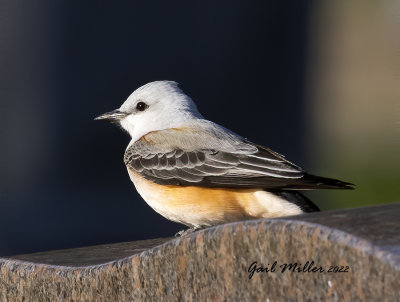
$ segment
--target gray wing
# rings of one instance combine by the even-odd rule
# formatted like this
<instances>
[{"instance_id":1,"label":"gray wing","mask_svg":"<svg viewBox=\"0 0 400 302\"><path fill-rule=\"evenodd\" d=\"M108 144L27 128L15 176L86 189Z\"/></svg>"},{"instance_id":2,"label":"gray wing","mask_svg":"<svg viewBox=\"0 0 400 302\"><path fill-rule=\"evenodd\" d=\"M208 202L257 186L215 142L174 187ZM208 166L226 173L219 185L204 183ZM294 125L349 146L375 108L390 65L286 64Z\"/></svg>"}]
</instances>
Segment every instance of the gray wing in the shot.
<instances>
[{"instance_id":1,"label":"gray wing","mask_svg":"<svg viewBox=\"0 0 400 302\"><path fill-rule=\"evenodd\" d=\"M250 154L227 152L209 149L203 149L195 151L184 151L180 149L173 150L165 153L148 153L144 155L135 152L135 148L128 149L124 158L125 163L129 168L145 178L156 183L164 185L196 186L209 187L251 188L258 187L269 189L287 187L295 181L303 177L304 173L300 168L286 160L280 155L267 148L255 145L252 145L255 147Z\"/></svg>"},{"instance_id":2,"label":"gray wing","mask_svg":"<svg viewBox=\"0 0 400 302\"><path fill-rule=\"evenodd\" d=\"M288 161L281 155L268 148L254 144L220 126L208 121L201 120L199 126L191 128L189 132L184 129L172 129L153 132L132 144L125 152L124 161L128 168L150 181L164 185L193 186L227 188L262 188L270 190L295 189L352 189L351 184L333 179L315 176L306 173L299 167Z\"/></svg>"}]
</instances>

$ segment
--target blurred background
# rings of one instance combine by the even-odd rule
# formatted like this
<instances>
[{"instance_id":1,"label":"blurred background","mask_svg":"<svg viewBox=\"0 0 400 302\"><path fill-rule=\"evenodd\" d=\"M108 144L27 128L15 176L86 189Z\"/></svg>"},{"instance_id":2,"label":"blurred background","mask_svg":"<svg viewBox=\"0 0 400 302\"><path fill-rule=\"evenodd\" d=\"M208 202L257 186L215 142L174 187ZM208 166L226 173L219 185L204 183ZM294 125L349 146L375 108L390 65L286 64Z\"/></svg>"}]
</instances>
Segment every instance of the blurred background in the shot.
<instances>
[{"instance_id":1,"label":"blurred background","mask_svg":"<svg viewBox=\"0 0 400 302\"><path fill-rule=\"evenodd\" d=\"M307 195L323 210L363 206L400 201L400 1L333 0L284 2L280 1L120 1L16 1L0 1L0 110L1 114L0 195L0 256L97 244L145 239L172 235L184 227L159 216L141 199L128 177L122 158L130 137L112 124L92 121L95 116L120 106L133 90L150 81L167 79L179 82L182 89L194 99L204 116L238 133L252 141L268 146L312 173L356 183L356 191L331 191L311 192Z\"/></svg>"}]
</instances>

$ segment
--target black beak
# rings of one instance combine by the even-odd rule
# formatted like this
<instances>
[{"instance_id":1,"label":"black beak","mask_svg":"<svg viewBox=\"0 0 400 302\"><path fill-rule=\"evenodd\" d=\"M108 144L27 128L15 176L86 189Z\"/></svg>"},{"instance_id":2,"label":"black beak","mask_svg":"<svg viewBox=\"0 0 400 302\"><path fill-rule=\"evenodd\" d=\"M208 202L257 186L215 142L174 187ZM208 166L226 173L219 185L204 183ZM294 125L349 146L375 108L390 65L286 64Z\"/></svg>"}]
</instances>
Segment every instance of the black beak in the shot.
<instances>
[{"instance_id":1,"label":"black beak","mask_svg":"<svg viewBox=\"0 0 400 302\"><path fill-rule=\"evenodd\" d=\"M95 118L94 120L108 120L112 122L117 122L119 121L128 115L128 113L120 111L119 109L113 111L105 113Z\"/></svg>"}]
</instances>

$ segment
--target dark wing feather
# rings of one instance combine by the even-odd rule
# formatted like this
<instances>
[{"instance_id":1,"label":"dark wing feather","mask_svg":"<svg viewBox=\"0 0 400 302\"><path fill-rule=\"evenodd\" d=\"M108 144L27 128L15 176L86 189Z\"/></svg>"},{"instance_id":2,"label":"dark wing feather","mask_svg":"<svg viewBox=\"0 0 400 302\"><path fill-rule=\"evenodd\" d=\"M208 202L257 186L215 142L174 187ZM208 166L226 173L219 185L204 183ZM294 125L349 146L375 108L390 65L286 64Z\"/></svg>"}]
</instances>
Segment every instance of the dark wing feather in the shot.
<instances>
[{"instance_id":1,"label":"dark wing feather","mask_svg":"<svg viewBox=\"0 0 400 302\"><path fill-rule=\"evenodd\" d=\"M257 187L267 189L306 189L329 188L350 188L350 184L335 180L308 175L302 169L286 160L283 156L265 147L254 145L258 151L249 154L243 153L232 153L206 149L188 152L179 149L164 153L147 153L141 156L132 145L126 152L124 159L125 163L129 168L145 178L158 184L169 185L238 188L253 188Z\"/></svg>"}]
</instances>

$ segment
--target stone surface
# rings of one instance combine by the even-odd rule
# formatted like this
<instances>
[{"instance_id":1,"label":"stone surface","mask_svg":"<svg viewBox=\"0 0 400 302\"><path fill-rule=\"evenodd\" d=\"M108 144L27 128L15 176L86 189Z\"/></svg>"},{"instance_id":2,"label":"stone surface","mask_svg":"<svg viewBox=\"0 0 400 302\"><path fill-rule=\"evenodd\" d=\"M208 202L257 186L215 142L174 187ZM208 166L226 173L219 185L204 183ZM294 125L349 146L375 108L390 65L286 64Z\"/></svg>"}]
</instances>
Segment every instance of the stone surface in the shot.
<instances>
[{"instance_id":1,"label":"stone surface","mask_svg":"<svg viewBox=\"0 0 400 302\"><path fill-rule=\"evenodd\" d=\"M34 253L30 254L13 256L12 259L27 261L35 263L58 265L59 266L70 266L79 267L91 265L102 264L127 257L132 255L137 254L173 239L173 237L168 238L160 238L130 242L126 242L91 246L79 248L67 249L42 252Z\"/></svg>"},{"instance_id":2,"label":"stone surface","mask_svg":"<svg viewBox=\"0 0 400 302\"><path fill-rule=\"evenodd\" d=\"M113 245L108 245L24 255L0 259L0 300L13 301L64 301L253 301L296 301L300 300L319 301L400 301L400 203L387 205L346 210L330 211L299 216L238 222L207 229L176 239L158 239ZM267 267L271 271L255 272L250 280L249 266L257 260L257 267ZM296 263L297 267L282 272L284 265ZM324 271L311 272L321 266ZM314 261L313 266L306 265L307 261ZM333 271L327 272L332 265Z\"/></svg>"}]
</instances>

